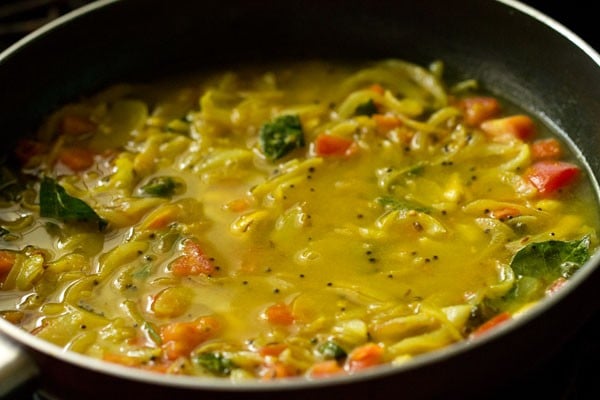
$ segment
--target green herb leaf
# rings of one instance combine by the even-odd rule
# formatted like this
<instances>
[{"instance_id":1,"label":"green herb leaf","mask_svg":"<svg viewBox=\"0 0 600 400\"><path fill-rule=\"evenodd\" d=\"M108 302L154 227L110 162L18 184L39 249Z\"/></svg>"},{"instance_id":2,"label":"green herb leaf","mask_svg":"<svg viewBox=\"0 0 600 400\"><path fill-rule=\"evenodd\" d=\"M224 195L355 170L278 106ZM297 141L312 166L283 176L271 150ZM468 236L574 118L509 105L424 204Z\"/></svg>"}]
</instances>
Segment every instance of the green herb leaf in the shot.
<instances>
[{"instance_id":1,"label":"green herb leaf","mask_svg":"<svg viewBox=\"0 0 600 400\"><path fill-rule=\"evenodd\" d=\"M40 216L45 217L55 218L65 222L84 222L97 224L99 229L102 230L107 226L107 222L103 219L85 202L66 193L65 189L54 180L45 176L41 182L40 193Z\"/></svg>"},{"instance_id":2,"label":"green herb leaf","mask_svg":"<svg viewBox=\"0 0 600 400\"><path fill-rule=\"evenodd\" d=\"M418 203L392 197L388 196L384 196L376 198L376 202L381 205L385 208L389 210L403 210L407 211L412 210L419 212L428 213L431 211L428 208Z\"/></svg>"},{"instance_id":3,"label":"green herb leaf","mask_svg":"<svg viewBox=\"0 0 600 400\"><path fill-rule=\"evenodd\" d=\"M368 116L370 117L378 112L376 105L372 99L369 99L369 100L357 106L355 110L355 115L359 116L362 115Z\"/></svg>"},{"instance_id":4,"label":"green herb leaf","mask_svg":"<svg viewBox=\"0 0 600 400\"><path fill-rule=\"evenodd\" d=\"M220 353L213 352L204 353L198 354L192 357L192 360L198 365L204 368L210 372L216 375L221 376L225 376L230 374L232 370L236 367L232 360Z\"/></svg>"},{"instance_id":5,"label":"green herb leaf","mask_svg":"<svg viewBox=\"0 0 600 400\"><path fill-rule=\"evenodd\" d=\"M511 262L511 266L516 275L540 278L549 283L560 276L568 278L589 259L590 238L587 236L582 239L567 242L554 240L529 244L516 253Z\"/></svg>"},{"instance_id":6,"label":"green herb leaf","mask_svg":"<svg viewBox=\"0 0 600 400\"><path fill-rule=\"evenodd\" d=\"M514 255L510 265L516 275L515 283L509 291L502 297L486 299L484 302L487 308L499 312L505 310L514 310L527 303L542 297L547 288L560 277L568 278L589 259L590 238L586 236L580 240L568 241L547 241L528 244Z\"/></svg>"},{"instance_id":7,"label":"green herb leaf","mask_svg":"<svg viewBox=\"0 0 600 400\"><path fill-rule=\"evenodd\" d=\"M259 134L259 143L264 154L270 160L276 160L284 156L293 150L297 148L303 147L305 143L301 123L299 117L295 115L282 115L270 122L264 124L261 128Z\"/></svg>"},{"instance_id":8,"label":"green herb leaf","mask_svg":"<svg viewBox=\"0 0 600 400\"><path fill-rule=\"evenodd\" d=\"M139 269L132 273L131 277L142 280L147 278L150 274L152 271L153 264L151 263L146 263Z\"/></svg>"},{"instance_id":9,"label":"green herb leaf","mask_svg":"<svg viewBox=\"0 0 600 400\"><path fill-rule=\"evenodd\" d=\"M403 170L403 174L410 176L417 176L422 175L425 169L425 165L423 164L417 164L412 166L404 171Z\"/></svg>"},{"instance_id":10,"label":"green herb leaf","mask_svg":"<svg viewBox=\"0 0 600 400\"><path fill-rule=\"evenodd\" d=\"M142 326L141 324L141 329L145 331L152 341L158 345L162 345L162 339L153 324L147 321L143 321Z\"/></svg>"},{"instance_id":11,"label":"green herb leaf","mask_svg":"<svg viewBox=\"0 0 600 400\"><path fill-rule=\"evenodd\" d=\"M321 344L316 350L323 355L327 359L332 359L339 360L343 359L347 357L347 353L343 348L333 341L329 340Z\"/></svg>"},{"instance_id":12,"label":"green herb leaf","mask_svg":"<svg viewBox=\"0 0 600 400\"><path fill-rule=\"evenodd\" d=\"M172 196L181 185L180 183L175 181L172 177L166 176L153 177L148 183L147 183L140 188L141 192L145 194L150 196L163 197L168 197Z\"/></svg>"}]
</instances>

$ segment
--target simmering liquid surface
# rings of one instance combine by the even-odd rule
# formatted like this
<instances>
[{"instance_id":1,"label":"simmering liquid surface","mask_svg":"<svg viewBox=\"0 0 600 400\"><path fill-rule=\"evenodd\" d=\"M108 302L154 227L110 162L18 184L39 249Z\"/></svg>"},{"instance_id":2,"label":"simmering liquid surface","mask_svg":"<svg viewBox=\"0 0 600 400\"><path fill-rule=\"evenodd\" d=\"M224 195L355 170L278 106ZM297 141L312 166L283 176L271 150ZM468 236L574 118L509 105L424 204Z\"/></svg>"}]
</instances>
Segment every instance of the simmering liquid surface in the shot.
<instances>
[{"instance_id":1,"label":"simmering liquid surface","mask_svg":"<svg viewBox=\"0 0 600 400\"><path fill-rule=\"evenodd\" d=\"M395 59L358 65L315 61L211 72L145 85L116 85L95 96L61 108L47 119L35 138L24 140L13 154L20 167L2 166L0 225L0 314L6 319L59 346L108 361L164 373L225 377L232 380L273 379L294 376L320 377L351 373L383 363L399 363L462 340L473 340L495 326L519 316L538 301L562 288L598 247L599 206L589 179L566 145L530 115L479 90L476 82L443 82L441 62L426 68Z\"/></svg>"}]
</instances>

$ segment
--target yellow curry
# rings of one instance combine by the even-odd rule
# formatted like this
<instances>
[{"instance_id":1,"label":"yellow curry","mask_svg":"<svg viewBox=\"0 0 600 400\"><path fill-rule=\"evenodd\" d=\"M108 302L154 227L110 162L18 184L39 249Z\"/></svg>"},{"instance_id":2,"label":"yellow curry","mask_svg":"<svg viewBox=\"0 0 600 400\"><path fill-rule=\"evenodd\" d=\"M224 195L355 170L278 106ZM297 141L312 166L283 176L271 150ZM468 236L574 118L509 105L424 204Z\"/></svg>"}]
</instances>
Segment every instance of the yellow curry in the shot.
<instances>
[{"instance_id":1,"label":"yellow curry","mask_svg":"<svg viewBox=\"0 0 600 400\"><path fill-rule=\"evenodd\" d=\"M440 61L426 68L394 59L362 64L323 62L286 63L202 74L148 84L115 86L62 108L47 118L35 137L20 141L11 161L3 163L0 187L0 315L23 329L69 350L128 366L165 373L223 377L234 381L302 376L310 378L349 374L377 365L406 362L417 355L475 338L507 320L516 318L541 299L559 290L598 248L599 215L597 199L588 176L565 143L535 119L500 98L482 92L475 81L443 82Z\"/></svg>"}]
</instances>

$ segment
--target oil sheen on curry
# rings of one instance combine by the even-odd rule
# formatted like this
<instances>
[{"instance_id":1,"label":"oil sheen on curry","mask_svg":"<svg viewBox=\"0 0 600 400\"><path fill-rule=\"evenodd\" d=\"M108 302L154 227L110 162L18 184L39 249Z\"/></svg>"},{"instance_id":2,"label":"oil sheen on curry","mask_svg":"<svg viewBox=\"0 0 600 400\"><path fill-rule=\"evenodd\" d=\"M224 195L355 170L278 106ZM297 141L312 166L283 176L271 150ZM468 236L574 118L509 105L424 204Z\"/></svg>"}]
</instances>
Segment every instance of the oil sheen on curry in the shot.
<instances>
[{"instance_id":1,"label":"oil sheen on curry","mask_svg":"<svg viewBox=\"0 0 600 400\"><path fill-rule=\"evenodd\" d=\"M47 118L34 137L22 141L2 165L0 207L0 312L3 318L33 334L66 349L111 362L160 373L220 377L234 381L301 377L312 379L355 373L381 364L399 364L460 341L473 340L511 319L516 319L541 300L560 290L598 248L599 210L593 183L565 141L550 132L541 122L498 97L485 93L475 81L444 82L440 61L424 67L395 59L359 64L314 61L247 67L229 71L215 71L142 85L119 84L63 107Z\"/></svg>"}]
</instances>

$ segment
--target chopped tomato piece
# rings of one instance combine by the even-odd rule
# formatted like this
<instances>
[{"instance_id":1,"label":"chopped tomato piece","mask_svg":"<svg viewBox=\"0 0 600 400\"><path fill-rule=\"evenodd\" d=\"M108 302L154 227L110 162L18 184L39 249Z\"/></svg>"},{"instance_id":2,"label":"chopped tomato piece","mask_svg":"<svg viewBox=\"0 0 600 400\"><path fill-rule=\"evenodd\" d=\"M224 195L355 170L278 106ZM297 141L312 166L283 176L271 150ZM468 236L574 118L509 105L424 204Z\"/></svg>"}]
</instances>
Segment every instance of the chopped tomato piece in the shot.
<instances>
[{"instance_id":1,"label":"chopped tomato piece","mask_svg":"<svg viewBox=\"0 0 600 400\"><path fill-rule=\"evenodd\" d=\"M247 211L251 205L251 201L247 198L238 198L240 199L235 199L230 201L226 204L224 208L233 212L238 212L236 213Z\"/></svg>"},{"instance_id":2,"label":"chopped tomato piece","mask_svg":"<svg viewBox=\"0 0 600 400\"><path fill-rule=\"evenodd\" d=\"M383 359L384 351L382 347L374 343L368 343L354 349L348 356L345 367L346 370L350 372L354 372L378 365L383 363Z\"/></svg>"},{"instance_id":3,"label":"chopped tomato piece","mask_svg":"<svg viewBox=\"0 0 600 400\"><path fill-rule=\"evenodd\" d=\"M507 312L502 312L489 320L480 326L473 332L472 331L471 337L477 337L486 332L511 319L511 315Z\"/></svg>"},{"instance_id":4,"label":"chopped tomato piece","mask_svg":"<svg viewBox=\"0 0 600 400\"><path fill-rule=\"evenodd\" d=\"M536 127L534 121L529 117L525 115L516 115L502 118L487 120L481 123L480 128L495 140L500 141L509 141L516 138L525 141L532 138L536 133Z\"/></svg>"},{"instance_id":5,"label":"chopped tomato piece","mask_svg":"<svg viewBox=\"0 0 600 400\"><path fill-rule=\"evenodd\" d=\"M385 90L381 85L376 83L370 86L369 89L376 93L380 95L384 95L385 91Z\"/></svg>"},{"instance_id":6,"label":"chopped tomato piece","mask_svg":"<svg viewBox=\"0 0 600 400\"><path fill-rule=\"evenodd\" d=\"M12 268L14 264L16 259L16 255L14 252L5 250L0 250L0 283L4 282L4 281Z\"/></svg>"},{"instance_id":7,"label":"chopped tomato piece","mask_svg":"<svg viewBox=\"0 0 600 400\"><path fill-rule=\"evenodd\" d=\"M377 127L380 131L386 132L402 125L402 121L396 116L392 114L374 114L371 118L373 119Z\"/></svg>"},{"instance_id":8,"label":"chopped tomato piece","mask_svg":"<svg viewBox=\"0 0 600 400\"><path fill-rule=\"evenodd\" d=\"M475 97L467 97L459 100L458 107L463 111L465 123L470 126L477 126L483 122L498 115L501 109L500 104L497 99L492 97L477 96Z\"/></svg>"},{"instance_id":9,"label":"chopped tomato piece","mask_svg":"<svg viewBox=\"0 0 600 400\"><path fill-rule=\"evenodd\" d=\"M26 164L34 157L45 153L47 146L40 142L32 140L27 139L23 139L18 142L15 150L15 154L17 158L22 164Z\"/></svg>"},{"instance_id":10,"label":"chopped tomato piece","mask_svg":"<svg viewBox=\"0 0 600 400\"><path fill-rule=\"evenodd\" d=\"M562 155L562 148L560 143L557 139L553 138L547 139L542 139L534 141L531 145L531 156L533 160L552 159L558 160Z\"/></svg>"},{"instance_id":11,"label":"chopped tomato piece","mask_svg":"<svg viewBox=\"0 0 600 400\"><path fill-rule=\"evenodd\" d=\"M267 308L265 312L265 316L268 321L273 324L278 325L291 325L294 321L294 317L291 310L290 306L286 304L282 303L277 303Z\"/></svg>"},{"instance_id":12,"label":"chopped tomato piece","mask_svg":"<svg viewBox=\"0 0 600 400\"><path fill-rule=\"evenodd\" d=\"M267 364L261 374L263 380L268 380L289 377L297 375L297 371L293 367L288 365L281 362L276 362L271 364Z\"/></svg>"},{"instance_id":13,"label":"chopped tomato piece","mask_svg":"<svg viewBox=\"0 0 600 400\"><path fill-rule=\"evenodd\" d=\"M571 163L559 161L538 161L528 168L524 176L535 186L541 195L549 195L573 183L579 175L580 171L579 167Z\"/></svg>"},{"instance_id":14,"label":"chopped tomato piece","mask_svg":"<svg viewBox=\"0 0 600 400\"><path fill-rule=\"evenodd\" d=\"M504 207L506 208L502 208L491 211L490 216L501 221L505 221L506 220L520 215L521 214L519 210L514 208L508 207Z\"/></svg>"},{"instance_id":15,"label":"chopped tomato piece","mask_svg":"<svg viewBox=\"0 0 600 400\"><path fill-rule=\"evenodd\" d=\"M351 139L341 137L332 135L321 134L316 138L314 150L317 156L346 156L350 155L356 151L356 143Z\"/></svg>"},{"instance_id":16,"label":"chopped tomato piece","mask_svg":"<svg viewBox=\"0 0 600 400\"><path fill-rule=\"evenodd\" d=\"M275 357L280 355L284 350L288 348L288 345L284 343L272 343L260 348L258 352L261 356L265 357L266 356L273 356Z\"/></svg>"},{"instance_id":17,"label":"chopped tomato piece","mask_svg":"<svg viewBox=\"0 0 600 400\"><path fill-rule=\"evenodd\" d=\"M165 325L160 328L160 336L163 342L162 347L165 354L168 359L173 360L183 356L188 356L193 349L202 343L211 338L215 335L219 328L219 323L214 317L206 316L197 319L191 322L176 322Z\"/></svg>"},{"instance_id":18,"label":"chopped tomato piece","mask_svg":"<svg viewBox=\"0 0 600 400\"><path fill-rule=\"evenodd\" d=\"M327 360L321 362L315 363L310 369L308 374L313 377L324 377L337 375L345 372L343 368L339 364L336 360Z\"/></svg>"},{"instance_id":19,"label":"chopped tomato piece","mask_svg":"<svg viewBox=\"0 0 600 400\"><path fill-rule=\"evenodd\" d=\"M215 266L214 266L211 258L204 253L198 243L190 239L185 241L183 251L183 255L175 259L170 266L172 273L177 276L186 276L203 274L208 275L215 271Z\"/></svg>"},{"instance_id":20,"label":"chopped tomato piece","mask_svg":"<svg viewBox=\"0 0 600 400\"><path fill-rule=\"evenodd\" d=\"M60 129L61 133L68 135L77 136L88 133L93 132L96 128L96 124L91 121L85 117L73 115L66 115L62 120Z\"/></svg>"},{"instance_id":21,"label":"chopped tomato piece","mask_svg":"<svg viewBox=\"0 0 600 400\"><path fill-rule=\"evenodd\" d=\"M73 171L76 172L84 171L93 165L95 153L89 149L77 147L66 147L61 149L58 156L58 160L63 164Z\"/></svg>"},{"instance_id":22,"label":"chopped tomato piece","mask_svg":"<svg viewBox=\"0 0 600 400\"><path fill-rule=\"evenodd\" d=\"M174 204L170 204L157 209L148 215L142 225L142 229L159 230L165 228L170 224L178 219L182 213L181 209L178 205Z\"/></svg>"}]
</instances>

